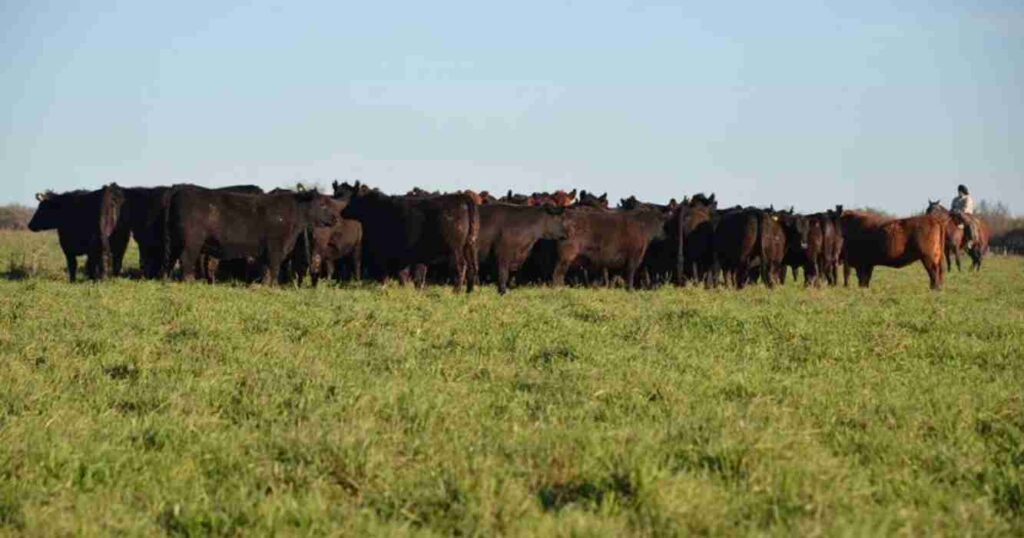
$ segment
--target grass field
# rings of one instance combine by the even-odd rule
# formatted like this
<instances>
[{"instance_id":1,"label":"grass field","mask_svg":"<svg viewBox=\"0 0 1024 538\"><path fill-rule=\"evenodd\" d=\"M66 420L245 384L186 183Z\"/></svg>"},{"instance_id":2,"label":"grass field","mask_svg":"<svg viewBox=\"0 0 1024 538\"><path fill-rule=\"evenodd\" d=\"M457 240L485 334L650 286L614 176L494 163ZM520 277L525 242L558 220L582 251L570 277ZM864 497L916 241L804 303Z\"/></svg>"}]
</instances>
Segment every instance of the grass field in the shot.
<instances>
[{"instance_id":1,"label":"grass field","mask_svg":"<svg viewBox=\"0 0 1024 538\"><path fill-rule=\"evenodd\" d=\"M422 292L396 287L290 289L130 281L66 284L54 235L0 233L0 262L9 275L0 288L0 534L257 534L668 535L684 534L915 535L1024 535L1024 259L990 258L982 274L952 274L943 292L929 292L923 268L877 271L872 289L699 290L673 289L631 293L622 290L520 289L500 298L492 286L468 297L435 287Z\"/></svg>"}]
</instances>

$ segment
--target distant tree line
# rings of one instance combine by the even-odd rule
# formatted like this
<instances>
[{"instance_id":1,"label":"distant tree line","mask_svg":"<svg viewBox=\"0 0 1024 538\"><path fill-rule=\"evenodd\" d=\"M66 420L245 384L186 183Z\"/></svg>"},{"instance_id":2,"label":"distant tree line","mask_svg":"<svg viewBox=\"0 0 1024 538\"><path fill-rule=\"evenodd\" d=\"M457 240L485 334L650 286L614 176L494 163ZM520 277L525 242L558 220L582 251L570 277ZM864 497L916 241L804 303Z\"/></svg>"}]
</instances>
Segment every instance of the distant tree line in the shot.
<instances>
[{"instance_id":1,"label":"distant tree line","mask_svg":"<svg viewBox=\"0 0 1024 538\"><path fill-rule=\"evenodd\" d=\"M27 226L33 214L34 210L31 208L14 204L0 206L0 230L22 230L27 229Z\"/></svg>"}]
</instances>

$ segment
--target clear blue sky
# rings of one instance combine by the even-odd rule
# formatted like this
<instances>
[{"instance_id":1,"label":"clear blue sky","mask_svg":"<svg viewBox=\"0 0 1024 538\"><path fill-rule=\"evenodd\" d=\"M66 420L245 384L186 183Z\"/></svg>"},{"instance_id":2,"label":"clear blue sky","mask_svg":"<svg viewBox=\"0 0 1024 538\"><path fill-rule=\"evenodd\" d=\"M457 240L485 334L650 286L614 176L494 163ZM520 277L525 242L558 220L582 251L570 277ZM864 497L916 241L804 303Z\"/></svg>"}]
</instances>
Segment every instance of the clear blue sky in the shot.
<instances>
[{"instance_id":1,"label":"clear blue sky","mask_svg":"<svg viewBox=\"0 0 1024 538\"><path fill-rule=\"evenodd\" d=\"M33 192L97 186L113 180L123 185L151 185L187 181L209 185L253 182L270 188L300 180L363 179L387 191L402 192L411 187L534 191L573 186L656 201L712 190L726 203L791 205L810 212L837 203L878 206L901 214L922 209L928 197L949 200L958 182L966 182L978 197L1005 201L1015 213L1024 212L1024 7L1020 1L634 2L430 2L85 2L4 0L0 6L0 202L33 203Z\"/></svg>"}]
</instances>

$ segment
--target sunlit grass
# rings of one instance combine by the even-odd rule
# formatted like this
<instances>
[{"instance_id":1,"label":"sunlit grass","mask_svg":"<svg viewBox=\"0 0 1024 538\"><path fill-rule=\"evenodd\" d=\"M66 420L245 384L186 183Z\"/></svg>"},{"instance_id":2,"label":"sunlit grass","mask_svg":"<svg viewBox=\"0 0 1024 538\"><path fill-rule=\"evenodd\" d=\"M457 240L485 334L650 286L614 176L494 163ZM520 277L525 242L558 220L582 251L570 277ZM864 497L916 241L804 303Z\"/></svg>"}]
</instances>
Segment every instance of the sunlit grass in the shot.
<instances>
[{"instance_id":1,"label":"sunlit grass","mask_svg":"<svg viewBox=\"0 0 1024 538\"><path fill-rule=\"evenodd\" d=\"M921 267L877 272L871 289L752 288L742 292L668 288L650 292L528 288L499 297L492 286L467 297L439 287L419 292L394 286L300 289L127 281L66 284L55 236L5 232L0 235L0 260L30 259L25 279L0 281L0 533L263 534L269 533L604 534L1021 534L1024 530L1024 261L993 257L982 274L952 274L943 292L930 293Z\"/></svg>"}]
</instances>

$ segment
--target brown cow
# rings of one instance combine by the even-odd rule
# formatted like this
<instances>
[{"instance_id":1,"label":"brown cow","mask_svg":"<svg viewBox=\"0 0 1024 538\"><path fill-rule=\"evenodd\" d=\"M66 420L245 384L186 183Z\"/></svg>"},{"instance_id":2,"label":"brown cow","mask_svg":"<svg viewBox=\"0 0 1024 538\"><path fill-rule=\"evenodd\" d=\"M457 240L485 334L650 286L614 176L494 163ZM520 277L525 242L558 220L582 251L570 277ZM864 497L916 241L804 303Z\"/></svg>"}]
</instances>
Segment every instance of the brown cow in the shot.
<instances>
[{"instance_id":1,"label":"brown cow","mask_svg":"<svg viewBox=\"0 0 1024 538\"><path fill-rule=\"evenodd\" d=\"M566 212L565 226L568 236L557 244L558 261L552 275L553 286L563 285L567 271L576 264L595 269L624 270L627 289L633 289L637 271L652 240L666 238L665 225L674 211L663 212L647 208L631 211L610 211L585 207L575 207Z\"/></svg>"},{"instance_id":2,"label":"brown cow","mask_svg":"<svg viewBox=\"0 0 1024 538\"><path fill-rule=\"evenodd\" d=\"M528 207L500 203L502 204L488 204L480 208L480 229L478 239L478 253L481 266L492 263L496 269L498 290L500 294L506 293L510 275L520 269L529 256L535 244L540 240L561 240L567 236L563 222L564 209L551 207Z\"/></svg>"},{"instance_id":3,"label":"brown cow","mask_svg":"<svg viewBox=\"0 0 1024 538\"><path fill-rule=\"evenodd\" d=\"M746 208L734 208L721 212L719 221L714 233L713 248L717 267L712 273L717 273L717 268L721 269L727 281L732 280L738 289L742 289L752 277L759 278L770 288L779 280L786 247L786 237L778 214L772 209Z\"/></svg>"},{"instance_id":4,"label":"brown cow","mask_svg":"<svg viewBox=\"0 0 1024 538\"><path fill-rule=\"evenodd\" d=\"M890 219L863 212L845 211L840 218L840 224L845 243L844 250L845 254L844 283L848 285L851 267L856 270L860 287L868 288L875 266L904 267L916 261L921 261L929 276L931 289L939 290L944 282L944 268L942 264L944 237L944 227L948 219L936 214L899 219Z\"/></svg>"}]
</instances>

